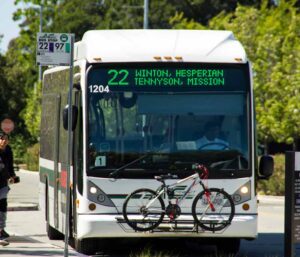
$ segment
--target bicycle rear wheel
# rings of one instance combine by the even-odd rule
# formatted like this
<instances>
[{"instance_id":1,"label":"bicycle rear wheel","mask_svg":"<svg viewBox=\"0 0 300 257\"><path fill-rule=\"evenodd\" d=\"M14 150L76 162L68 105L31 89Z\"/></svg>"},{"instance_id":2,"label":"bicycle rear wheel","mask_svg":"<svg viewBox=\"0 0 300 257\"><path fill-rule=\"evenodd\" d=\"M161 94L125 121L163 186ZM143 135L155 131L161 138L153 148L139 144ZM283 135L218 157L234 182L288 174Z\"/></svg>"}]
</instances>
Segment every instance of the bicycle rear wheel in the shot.
<instances>
[{"instance_id":1,"label":"bicycle rear wheel","mask_svg":"<svg viewBox=\"0 0 300 257\"><path fill-rule=\"evenodd\" d=\"M130 194L125 200L123 207L123 215L125 220L130 227L137 231L148 231L152 230L158 226L162 221L164 217L165 213L165 206L163 201L161 197L157 197L157 195L155 191L148 189L138 189Z\"/></svg>"},{"instance_id":2,"label":"bicycle rear wheel","mask_svg":"<svg viewBox=\"0 0 300 257\"><path fill-rule=\"evenodd\" d=\"M232 220L235 213L235 208L234 203L230 195L222 189L214 188L210 188L212 189L208 189L208 195L205 194L205 191L200 192L196 197L193 202L192 209L192 214L195 220L199 226L205 230L212 231L218 231L222 230L229 225L230 225Z\"/></svg>"}]
</instances>

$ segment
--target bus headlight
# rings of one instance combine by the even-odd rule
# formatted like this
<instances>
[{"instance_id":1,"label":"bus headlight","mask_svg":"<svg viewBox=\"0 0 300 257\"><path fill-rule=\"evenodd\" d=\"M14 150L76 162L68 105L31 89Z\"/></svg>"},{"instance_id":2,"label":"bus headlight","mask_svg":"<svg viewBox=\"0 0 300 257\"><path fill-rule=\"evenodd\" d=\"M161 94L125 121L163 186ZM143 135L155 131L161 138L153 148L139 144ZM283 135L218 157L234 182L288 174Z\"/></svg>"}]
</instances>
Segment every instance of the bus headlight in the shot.
<instances>
[{"instance_id":1,"label":"bus headlight","mask_svg":"<svg viewBox=\"0 0 300 257\"><path fill-rule=\"evenodd\" d=\"M109 207L115 207L114 203L113 203L107 195L98 187L92 182L90 181L88 181L88 200L89 200L95 203Z\"/></svg>"},{"instance_id":2,"label":"bus headlight","mask_svg":"<svg viewBox=\"0 0 300 257\"><path fill-rule=\"evenodd\" d=\"M97 192L97 188L92 186L91 188L90 186L90 193L92 194L96 194Z\"/></svg>"},{"instance_id":3,"label":"bus headlight","mask_svg":"<svg viewBox=\"0 0 300 257\"><path fill-rule=\"evenodd\" d=\"M232 198L236 206L237 205L238 205L245 202L250 200L251 198L251 182L249 181L243 185L237 190L232 194Z\"/></svg>"},{"instance_id":4,"label":"bus headlight","mask_svg":"<svg viewBox=\"0 0 300 257\"><path fill-rule=\"evenodd\" d=\"M240 192L243 194L247 194L249 192L249 188L247 186L243 186L242 188L241 186Z\"/></svg>"}]
</instances>

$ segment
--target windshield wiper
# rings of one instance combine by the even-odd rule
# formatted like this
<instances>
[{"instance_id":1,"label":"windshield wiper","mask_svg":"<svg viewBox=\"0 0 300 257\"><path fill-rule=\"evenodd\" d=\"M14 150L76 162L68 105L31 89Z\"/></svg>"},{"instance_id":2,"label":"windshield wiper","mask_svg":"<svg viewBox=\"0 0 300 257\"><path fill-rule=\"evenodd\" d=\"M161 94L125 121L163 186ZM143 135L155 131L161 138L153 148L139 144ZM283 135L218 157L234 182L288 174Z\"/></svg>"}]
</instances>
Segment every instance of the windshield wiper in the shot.
<instances>
[{"instance_id":1,"label":"windshield wiper","mask_svg":"<svg viewBox=\"0 0 300 257\"><path fill-rule=\"evenodd\" d=\"M134 164L146 158L151 155L158 154L163 154L159 151L163 149L164 145L160 146L158 149L157 148L155 152L148 152L140 157L127 164L124 165L110 173L109 176L113 178L116 178L117 174L121 171L125 169L133 164Z\"/></svg>"},{"instance_id":2,"label":"windshield wiper","mask_svg":"<svg viewBox=\"0 0 300 257\"><path fill-rule=\"evenodd\" d=\"M124 165L110 173L109 176L113 178L116 178L118 173L123 170L135 163L139 162L139 161L144 159L154 153L151 153L153 152L149 153L148 153L136 159L129 163Z\"/></svg>"}]
</instances>

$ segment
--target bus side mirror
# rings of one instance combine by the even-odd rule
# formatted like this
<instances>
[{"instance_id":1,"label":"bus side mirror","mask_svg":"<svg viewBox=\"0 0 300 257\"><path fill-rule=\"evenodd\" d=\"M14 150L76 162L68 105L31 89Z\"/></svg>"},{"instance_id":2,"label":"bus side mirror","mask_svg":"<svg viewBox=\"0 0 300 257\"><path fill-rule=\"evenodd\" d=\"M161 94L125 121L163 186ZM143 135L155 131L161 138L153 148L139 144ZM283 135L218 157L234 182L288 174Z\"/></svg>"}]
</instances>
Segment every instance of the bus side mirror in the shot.
<instances>
[{"instance_id":1,"label":"bus side mirror","mask_svg":"<svg viewBox=\"0 0 300 257\"><path fill-rule=\"evenodd\" d=\"M77 106L72 105L72 125L71 130L74 131L76 127L78 115L78 110ZM65 130L68 130L68 114L69 108L67 104L63 110L63 126Z\"/></svg>"},{"instance_id":2,"label":"bus side mirror","mask_svg":"<svg viewBox=\"0 0 300 257\"><path fill-rule=\"evenodd\" d=\"M272 157L268 155L265 155L261 157L259 164L259 172L262 176L259 178L263 179L267 179L271 176L272 176L274 169L274 162L273 157Z\"/></svg>"}]
</instances>

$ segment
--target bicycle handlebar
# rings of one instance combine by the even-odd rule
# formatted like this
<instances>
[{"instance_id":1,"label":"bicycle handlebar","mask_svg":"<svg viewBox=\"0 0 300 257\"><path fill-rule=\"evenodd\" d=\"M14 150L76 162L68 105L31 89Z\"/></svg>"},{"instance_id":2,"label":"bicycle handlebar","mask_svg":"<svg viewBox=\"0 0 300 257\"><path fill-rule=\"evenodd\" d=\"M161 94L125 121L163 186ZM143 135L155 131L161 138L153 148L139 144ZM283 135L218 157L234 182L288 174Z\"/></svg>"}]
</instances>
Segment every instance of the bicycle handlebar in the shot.
<instances>
[{"instance_id":1,"label":"bicycle handlebar","mask_svg":"<svg viewBox=\"0 0 300 257\"><path fill-rule=\"evenodd\" d=\"M196 173L199 175L200 179L207 179L209 174L209 172L205 165L200 164L196 164L194 167ZM165 174L158 176L154 176L154 178L158 181L162 182L167 179L177 179L178 177L178 176L173 174L167 173L169 174Z\"/></svg>"},{"instance_id":2,"label":"bicycle handlebar","mask_svg":"<svg viewBox=\"0 0 300 257\"><path fill-rule=\"evenodd\" d=\"M165 180L168 179L175 179L179 177L177 175L169 174L171 173L162 175L158 176L155 176L154 178L159 181Z\"/></svg>"},{"instance_id":3,"label":"bicycle handlebar","mask_svg":"<svg viewBox=\"0 0 300 257\"><path fill-rule=\"evenodd\" d=\"M207 167L201 164L197 164L195 168L195 173L199 173L198 174L201 179L207 179L209 174L209 172L207 168L205 168Z\"/></svg>"}]
</instances>

